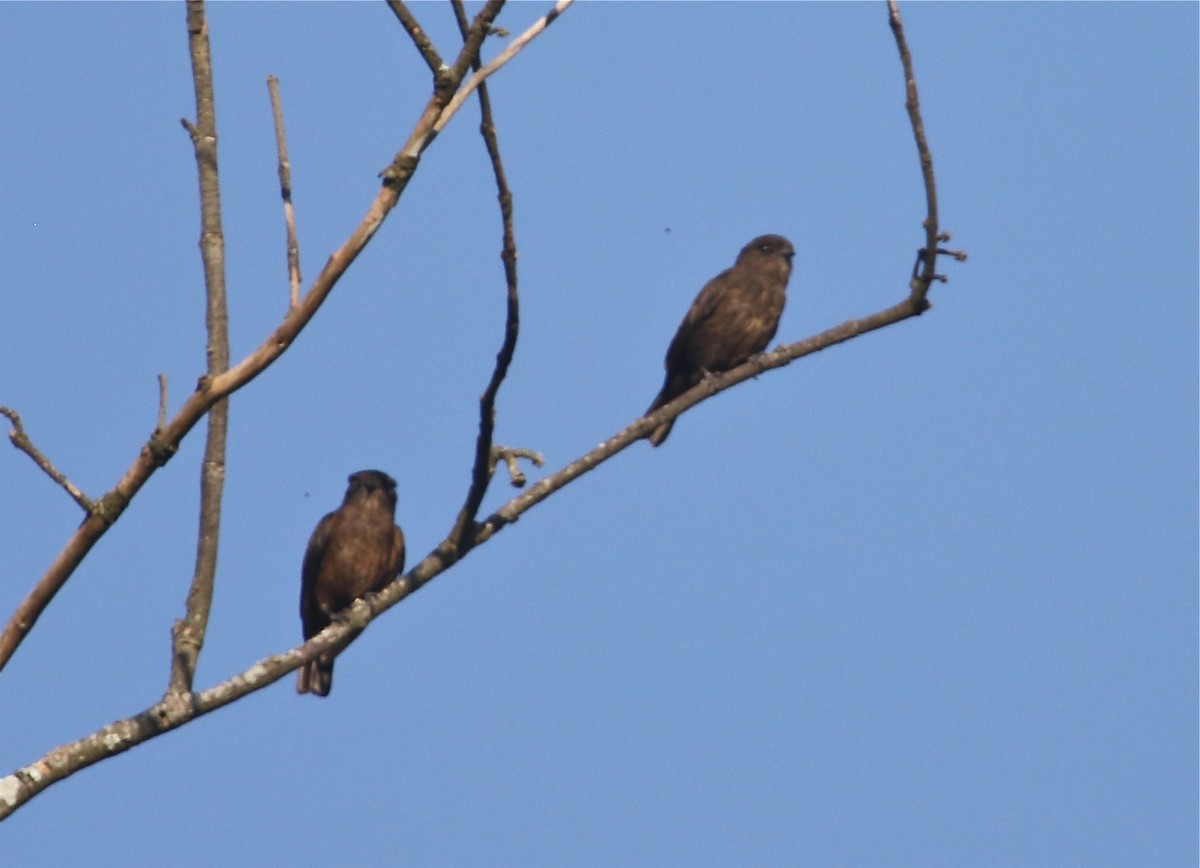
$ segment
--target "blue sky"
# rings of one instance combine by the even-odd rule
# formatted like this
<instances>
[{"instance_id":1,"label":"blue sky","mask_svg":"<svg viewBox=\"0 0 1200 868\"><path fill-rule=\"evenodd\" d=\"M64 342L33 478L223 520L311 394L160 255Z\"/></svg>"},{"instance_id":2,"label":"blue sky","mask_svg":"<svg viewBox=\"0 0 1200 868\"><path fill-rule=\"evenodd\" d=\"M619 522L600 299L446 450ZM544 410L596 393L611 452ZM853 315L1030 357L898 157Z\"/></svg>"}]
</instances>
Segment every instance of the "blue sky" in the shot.
<instances>
[{"instance_id":1,"label":"blue sky","mask_svg":"<svg viewBox=\"0 0 1200 868\"><path fill-rule=\"evenodd\" d=\"M904 8L938 180L944 226L969 253L925 315L760 377L685 414L661 450L640 443L542 505L374 625L343 657L329 701L295 696L291 679L52 787L3 824L4 850L23 864L819 865L1194 865L1197 857L1197 5L1163 4L909 4ZM660 386L663 351L694 294L755 234L781 232L799 249L779 339L789 342L902 299L925 211L898 63L882 4L580 4L492 80L497 123L515 200L523 299L521 344L500 400L497 442L539 450L555 470L638 417ZM4 4L1 64L0 403L18 409L32 438L84 491L97 496L118 480L155 424L159 372L177 409L205 365L194 159L177 118L194 115L182 5ZM357 468L380 467L396 476L411 565L446 534L467 487L477 405L500 340L503 294L494 192L472 105L435 141L396 211L291 351L233 399L219 582L198 686L210 686L299 641L298 572L306 537ZM383 4L219 4L211 8L234 358L245 355L276 325L287 303L283 232L265 76L282 80L305 277L310 279L359 220L428 95L428 72ZM54 601L0 679L0 774L156 701L167 681L170 622L181 615L193 561L201 432L197 428ZM6 620L79 521L78 509L18 451L0 451L0 607ZM447 7L423 2L413 9L447 55L455 32ZM545 10L524 2L500 19L515 35ZM485 510L514 494L496 483Z\"/></svg>"}]
</instances>

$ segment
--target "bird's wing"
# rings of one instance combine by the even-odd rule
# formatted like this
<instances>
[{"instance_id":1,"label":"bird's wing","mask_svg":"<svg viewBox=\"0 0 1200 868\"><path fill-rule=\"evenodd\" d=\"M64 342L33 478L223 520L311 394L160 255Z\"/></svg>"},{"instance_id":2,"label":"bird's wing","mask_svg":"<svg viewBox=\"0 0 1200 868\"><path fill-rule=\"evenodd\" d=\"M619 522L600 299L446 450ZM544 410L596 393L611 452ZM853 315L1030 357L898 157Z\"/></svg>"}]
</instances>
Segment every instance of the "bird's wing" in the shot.
<instances>
[{"instance_id":1,"label":"bird's wing","mask_svg":"<svg viewBox=\"0 0 1200 868\"><path fill-rule=\"evenodd\" d=\"M329 513L322 518L312 533L303 559L300 607L300 612L306 638L310 635L310 625L321 622L323 616L318 607L314 594L314 590L333 524L335 513Z\"/></svg>"},{"instance_id":2,"label":"bird's wing","mask_svg":"<svg viewBox=\"0 0 1200 868\"><path fill-rule=\"evenodd\" d=\"M730 289L726 279L734 269L730 268L708 281L697 296L680 325L667 351L665 365L668 370L675 368L685 361L684 357L687 353L687 344L702 323L713 315L717 308L722 295Z\"/></svg>"},{"instance_id":3,"label":"bird's wing","mask_svg":"<svg viewBox=\"0 0 1200 868\"><path fill-rule=\"evenodd\" d=\"M402 531L398 526L394 526L393 542L390 561L394 566L390 576L389 581L393 579L403 571L404 567L406 550L405 549L405 539Z\"/></svg>"}]
</instances>

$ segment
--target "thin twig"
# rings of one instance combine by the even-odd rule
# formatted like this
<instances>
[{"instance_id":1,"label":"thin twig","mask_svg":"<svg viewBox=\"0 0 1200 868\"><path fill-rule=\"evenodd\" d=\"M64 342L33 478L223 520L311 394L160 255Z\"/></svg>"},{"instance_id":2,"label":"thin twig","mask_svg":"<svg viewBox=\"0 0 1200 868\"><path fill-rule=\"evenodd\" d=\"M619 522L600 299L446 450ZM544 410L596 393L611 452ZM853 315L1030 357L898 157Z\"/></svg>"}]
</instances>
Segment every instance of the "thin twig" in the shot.
<instances>
[{"instance_id":1,"label":"thin twig","mask_svg":"<svg viewBox=\"0 0 1200 868\"><path fill-rule=\"evenodd\" d=\"M495 464L500 460L504 461L509 472L511 486L522 489L527 483L527 479L520 467L518 459L523 458L530 460L538 469L544 465L544 457L542 453L527 449L498 446L493 446L491 464L493 474Z\"/></svg>"},{"instance_id":2,"label":"thin twig","mask_svg":"<svg viewBox=\"0 0 1200 868\"><path fill-rule=\"evenodd\" d=\"M452 545L460 546L475 531L475 519L494 472L493 443L497 395L513 359L520 326L517 262L518 257L513 220L513 197L507 181L500 151L486 83L481 81L477 89L481 113L480 130L492 165L502 222L503 246L501 254L506 281L506 308L504 336L489 383L480 399L480 419L470 483L466 497L449 538ZM462 0L451 0L464 43L470 33ZM478 52L472 60L472 67L478 72L481 62Z\"/></svg>"},{"instance_id":3,"label":"thin twig","mask_svg":"<svg viewBox=\"0 0 1200 868\"><path fill-rule=\"evenodd\" d=\"M440 69L435 77L433 92L409 138L387 167L379 173L386 185L403 189L411 176L421 155L438 134L434 127L448 102L461 83L484 40L491 31L492 23L504 5L505 0L488 0L473 21L470 32L452 66Z\"/></svg>"},{"instance_id":4,"label":"thin twig","mask_svg":"<svg viewBox=\"0 0 1200 868\"><path fill-rule=\"evenodd\" d=\"M7 418L14 428L9 433L9 439L17 449L26 453L49 477L66 491L85 512L91 513L95 507L95 503L53 466L49 459L35 447L25 431L19 413L7 407L0 407L0 414Z\"/></svg>"},{"instance_id":5,"label":"thin twig","mask_svg":"<svg viewBox=\"0 0 1200 868\"><path fill-rule=\"evenodd\" d=\"M433 74L436 78L445 65L429 37L421 27L414 16L401 0L388 0L388 5L406 31Z\"/></svg>"},{"instance_id":6,"label":"thin twig","mask_svg":"<svg viewBox=\"0 0 1200 868\"><path fill-rule=\"evenodd\" d=\"M201 213L200 247L206 288L207 376L216 377L229 368L228 316L226 298L225 267L217 154L217 139L210 44L203 0L187 0L187 24L196 106L196 134L192 137L198 173ZM215 402L209 411L205 452L201 469L199 529L194 573L187 597L185 617L175 623L172 633L172 656L168 693L181 695L191 691L196 666L204 641L211 607L218 551L228 423L228 398Z\"/></svg>"},{"instance_id":7,"label":"thin twig","mask_svg":"<svg viewBox=\"0 0 1200 868\"><path fill-rule=\"evenodd\" d=\"M156 434L162 430L166 424L168 408L168 381L165 373L159 373L157 379L159 387L159 403L157 420L157 424L155 430Z\"/></svg>"},{"instance_id":8,"label":"thin twig","mask_svg":"<svg viewBox=\"0 0 1200 868\"><path fill-rule=\"evenodd\" d=\"M889 15L889 23L897 45L904 73L906 96L906 106L917 147L926 197L927 215L923 223L926 235L926 241L921 254L923 265L920 275L913 278L910 284L913 302L923 311L929 307L926 297L932 283L936 278L938 227L938 204L932 157L928 144L920 110L917 87L911 54L909 50L896 0L887 0Z\"/></svg>"},{"instance_id":9,"label":"thin twig","mask_svg":"<svg viewBox=\"0 0 1200 868\"><path fill-rule=\"evenodd\" d=\"M285 217L288 271L290 290L290 309L298 307L302 280L300 266L300 260L292 198L292 188L290 174L290 167L278 79L272 75L267 77L267 85L272 108L276 138L278 161L278 173Z\"/></svg>"},{"instance_id":10,"label":"thin twig","mask_svg":"<svg viewBox=\"0 0 1200 868\"><path fill-rule=\"evenodd\" d=\"M491 75L502 67L525 48L528 43L546 29L572 4L574 0L558 0L550 11L514 40L495 58L485 66L475 72L467 82L458 89L442 111L434 125L433 130L435 134L441 131L475 89Z\"/></svg>"}]
</instances>

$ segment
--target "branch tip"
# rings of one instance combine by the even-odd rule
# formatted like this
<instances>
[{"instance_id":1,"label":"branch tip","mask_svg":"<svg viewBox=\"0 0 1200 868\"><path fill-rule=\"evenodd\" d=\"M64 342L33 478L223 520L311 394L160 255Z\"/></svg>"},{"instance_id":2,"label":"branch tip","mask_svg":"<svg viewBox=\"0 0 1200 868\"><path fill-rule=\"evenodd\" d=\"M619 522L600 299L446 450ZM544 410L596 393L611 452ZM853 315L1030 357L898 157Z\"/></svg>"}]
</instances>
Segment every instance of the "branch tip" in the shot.
<instances>
[{"instance_id":1,"label":"branch tip","mask_svg":"<svg viewBox=\"0 0 1200 868\"><path fill-rule=\"evenodd\" d=\"M168 393L167 388L168 384L166 374L160 372L157 377L159 388L159 404L157 422L155 433L157 435L165 428L167 420Z\"/></svg>"},{"instance_id":2,"label":"branch tip","mask_svg":"<svg viewBox=\"0 0 1200 868\"><path fill-rule=\"evenodd\" d=\"M302 283L300 259L292 194L292 184L283 113L278 78L271 74L267 79L267 84L275 130L280 190L284 213L286 241L286 258L289 287L289 311L298 308Z\"/></svg>"},{"instance_id":3,"label":"branch tip","mask_svg":"<svg viewBox=\"0 0 1200 868\"><path fill-rule=\"evenodd\" d=\"M539 468L543 466L544 460L542 453L522 448L513 448L501 446L493 446L489 463L489 475L494 475L496 462L503 459L509 472L511 485L516 488L522 488L527 484L527 479L518 462L522 458L529 460L534 466Z\"/></svg>"},{"instance_id":4,"label":"branch tip","mask_svg":"<svg viewBox=\"0 0 1200 868\"><path fill-rule=\"evenodd\" d=\"M525 48L527 44L548 28L565 10L571 6L574 0L559 0L549 12L539 19L487 64L483 66L476 65L476 71L466 83L461 85L439 114L433 128L435 134L443 129L450 119L460 108L473 91L491 75L504 66ZM478 44L469 49L471 40L468 35L463 50L471 50L468 59L474 64L478 64ZM476 17L476 26L480 23L483 13ZM484 23L484 27L490 27L490 21ZM470 33L474 34L474 24Z\"/></svg>"},{"instance_id":5,"label":"branch tip","mask_svg":"<svg viewBox=\"0 0 1200 868\"><path fill-rule=\"evenodd\" d=\"M89 498L63 474L57 470L47 457L37 448L24 430L21 418L17 412L7 407L0 407L0 414L10 421L12 428L8 436L15 448L27 454L42 471L67 492L78 505L86 512L91 512L95 506L94 502Z\"/></svg>"}]
</instances>

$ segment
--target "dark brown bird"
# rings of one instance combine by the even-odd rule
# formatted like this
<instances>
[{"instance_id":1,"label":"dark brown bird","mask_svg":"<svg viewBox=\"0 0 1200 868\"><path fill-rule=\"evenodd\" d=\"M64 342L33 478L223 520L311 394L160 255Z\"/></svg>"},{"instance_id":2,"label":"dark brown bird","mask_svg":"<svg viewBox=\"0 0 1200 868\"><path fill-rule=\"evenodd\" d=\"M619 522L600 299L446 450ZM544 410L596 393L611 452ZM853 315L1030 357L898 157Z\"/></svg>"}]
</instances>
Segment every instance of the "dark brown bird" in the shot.
<instances>
[{"instance_id":1,"label":"dark brown bird","mask_svg":"<svg viewBox=\"0 0 1200 868\"><path fill-rule=\"evenodd\" d=\"M756 238L742 248L733 267L722 272L703 287L679 327L667 351L664 364L666 371L663 387L646 412L650 413L686 392L708 375L731 370L765 349L776 333L785 302L785 293L795 249L788 240L778 235L768 234ZM673 420L664 423L649 435L651 444L657 447L665 441L673 426Z\"/></svg>"},{"instance_id":2,"label":"dark brown bird","mask_svg":"<svg viewBox=\"0 0 1200 868\"><path fill-rule=\"evenodd\" d=\"M350 475L348 488L341 506L321 519L310 538L303 561L300 606L303 634L306 641L332 623L335 615L369 592L381 590L402 571L405 557L405 545L402 530L393 522L397 500L395 479L379 470L363 470ZM331 690L334 659L352 640L353 636L343 644L305 664L298 672L297 692L327 696Z\"/></svg>"}]
</instances>

